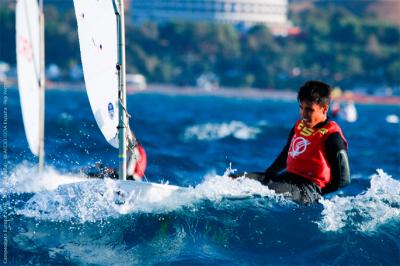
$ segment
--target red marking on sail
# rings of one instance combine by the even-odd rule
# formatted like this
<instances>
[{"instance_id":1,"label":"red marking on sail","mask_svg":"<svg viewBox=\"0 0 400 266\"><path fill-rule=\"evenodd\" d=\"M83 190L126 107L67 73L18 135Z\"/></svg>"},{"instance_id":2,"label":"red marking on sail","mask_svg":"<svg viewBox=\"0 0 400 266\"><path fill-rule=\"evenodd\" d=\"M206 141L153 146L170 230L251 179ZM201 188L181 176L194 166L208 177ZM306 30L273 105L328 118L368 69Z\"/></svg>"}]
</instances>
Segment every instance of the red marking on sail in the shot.
<instances>
[{"instance_id":1,"label":"red marking on sail","mask_svg":"<svg viewBox=\"0 0 400 266\"><path fill-rule=\"evenodd\" d=\"M21 45L18 51L19 54L23 54L21 55L29 62L31 62L33 59L33 50L32 43L27 39L21 36L19 36L19 38Z\"/></svg>"}]
</instances>

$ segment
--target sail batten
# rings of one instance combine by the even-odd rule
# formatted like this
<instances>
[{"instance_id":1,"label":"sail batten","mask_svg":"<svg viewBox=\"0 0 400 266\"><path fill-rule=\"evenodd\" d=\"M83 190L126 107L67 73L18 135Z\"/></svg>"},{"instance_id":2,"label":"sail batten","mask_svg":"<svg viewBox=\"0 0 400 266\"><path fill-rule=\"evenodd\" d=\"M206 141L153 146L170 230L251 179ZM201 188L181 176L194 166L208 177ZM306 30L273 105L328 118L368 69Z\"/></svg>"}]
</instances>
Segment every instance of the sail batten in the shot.
<instances>
[{"instance_id":1,"label":"sail batten","mask_svg":"<svg viewBox=\"0 0 400 266\"><path fill-rule=\"evenodd\" d=\"M75 14L77 19L79 40L82 64L87 93L92 111L99 127L107 142L118 149L118 78L116 67L118 62L117 39L117 26L112 1L84 0L74 0Z\"/></svg>"}]
</instances>

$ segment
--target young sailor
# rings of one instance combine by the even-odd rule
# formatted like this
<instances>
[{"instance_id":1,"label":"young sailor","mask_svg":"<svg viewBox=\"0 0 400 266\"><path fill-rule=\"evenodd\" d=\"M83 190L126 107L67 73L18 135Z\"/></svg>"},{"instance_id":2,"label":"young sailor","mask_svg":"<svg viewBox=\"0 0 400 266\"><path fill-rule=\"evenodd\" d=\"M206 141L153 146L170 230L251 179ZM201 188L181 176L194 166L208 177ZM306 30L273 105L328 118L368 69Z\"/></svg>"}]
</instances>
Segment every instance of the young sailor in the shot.
<instances>
[{"instance_id":1,"label":"young sailor","mask_svg":"<svg viewBox=\"0 0 400 266\"><path fill-rule=\"evenodd\" d=\"M277 193L286 195L297 202L307 204L315 202L324 194L335 191L344 186L350 184L350 173L347 150L348 144L338 124L327 117L329 106L331 89L329 85L319 81L308 81L299 90L298 95L298 99L300 110L300 119L296 122L289 135L288 140L282 151L271 165L263 173L254 173L244 174L249 178L255 179L272 189ZM232 174L231 177L235 178L245 175L243 174Z\"/></svg>"},{"instance_id":2,"label":"young sailor","mask_svg":"<svg viewBox=\"0 0 400 266\"><path fill-rule=\"evenodd\" d=\"M131 180L142 181L143 177L145 176L145 172L147 164L147 156L144 147L140 144L132 130L129 129L127 138L128 142L127 157L127 180ZM90 177L99 178L109 178L118 179L118 170L110 167L105 166L101 163L97 163L94 168L86 169L84 170L85 174Z\"/></svg>"}]
</instances>

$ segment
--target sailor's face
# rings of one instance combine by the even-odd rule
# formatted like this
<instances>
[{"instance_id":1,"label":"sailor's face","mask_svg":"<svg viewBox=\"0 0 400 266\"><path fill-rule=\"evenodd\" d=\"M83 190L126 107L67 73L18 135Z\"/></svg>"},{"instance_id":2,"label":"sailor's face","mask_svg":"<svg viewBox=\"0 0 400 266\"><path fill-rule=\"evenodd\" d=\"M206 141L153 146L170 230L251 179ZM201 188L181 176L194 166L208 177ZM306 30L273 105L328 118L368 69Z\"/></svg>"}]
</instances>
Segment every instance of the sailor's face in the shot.
<instances>
[{"instance_id":1,"label":"sailor's face","mask_svg":"<svg viewBox=\"0 0 400 266\"><path fill-rule=\"evenodd\" d=\"M325 121L327 117L328 105L326 105L322 106L316 103L305 101L301 102L300 103L300 115L306 127L311 128L315 126L319 123Z\"/></svg>"}]
</instances>

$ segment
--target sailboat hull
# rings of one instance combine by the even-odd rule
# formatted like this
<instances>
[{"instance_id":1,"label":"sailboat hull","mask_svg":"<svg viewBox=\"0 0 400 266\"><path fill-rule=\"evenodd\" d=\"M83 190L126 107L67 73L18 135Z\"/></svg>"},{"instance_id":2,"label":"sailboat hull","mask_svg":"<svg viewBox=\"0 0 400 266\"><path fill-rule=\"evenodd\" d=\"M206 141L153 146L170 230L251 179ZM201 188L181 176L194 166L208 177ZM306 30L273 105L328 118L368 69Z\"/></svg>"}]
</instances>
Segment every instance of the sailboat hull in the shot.
<instances>
[{"instance_id":1,"label":"sailboat hull","mask_svg":"<svg viewBox=\"0 0 400 266\"><path fill-rule=\"evenodd\" d=\"M118 180L117 183L120 188L120 194L123 200L127 200L127 195L135 195L140 196L141 200L145 199L149 202L160 202L166 200L171 197L176 195L178 193L187 192L189 188L172 185L155 183L146 182L130 181Z\"/></svg>"},{"instance_id":2,"label":"sailboat hull","mask_svg":"<svg viewBox=\"0 0 400 266\"><path fill-rule=\"evenodd\" d=\"M86 180L97 179L103 179L107 178L111 179L115 179L114 183L115 182L118 188L114 192L123 198L127 197L127 195L140 195L145 198L152 201L160 201L170 197L173 193L178 192L183 192L188 190L188 188L165 184L147 182L143 182L131 180L118 180L118 174L116 170L112 168L106 167L101 164L95 166L84 170L84 174L89 178Z\"/></svg>"}]
</instances>

